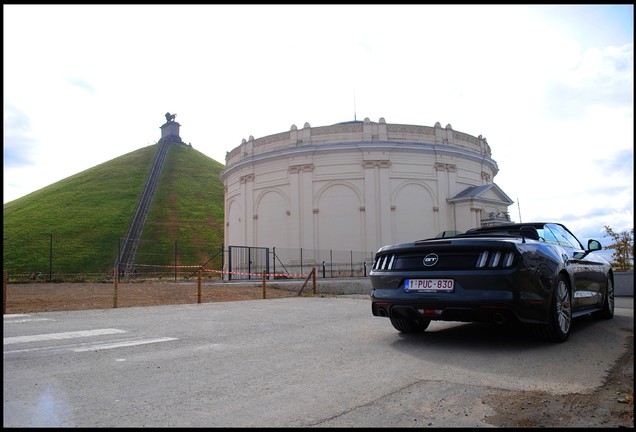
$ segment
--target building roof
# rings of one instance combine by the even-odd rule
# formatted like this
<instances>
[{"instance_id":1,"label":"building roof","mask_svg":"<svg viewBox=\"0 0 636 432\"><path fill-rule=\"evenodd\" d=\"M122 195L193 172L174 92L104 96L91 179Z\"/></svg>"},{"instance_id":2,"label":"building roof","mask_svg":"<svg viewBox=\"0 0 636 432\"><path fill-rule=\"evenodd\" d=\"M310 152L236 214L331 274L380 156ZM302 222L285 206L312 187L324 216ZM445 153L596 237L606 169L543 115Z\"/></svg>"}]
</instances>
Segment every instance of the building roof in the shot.
<instances>
[{"instance_id":1,"label":"building roof","mask_svg":"<svg viewBox=\"0 0 636 432\"><path fill-rule=\"evenodd\" d=\"M450 202L464 201L473 199L488 200L494 200L510 205L514 202L504 193L502 189L494 183L469 187L448 200Z\"/></svg>"},{"instance_id":2,"label":"building roof","mask_svg":"<svg viewBox=\"0 0 636 432\"><path fill-rule=\"evenodd\" d=\"M357 120L351 120L353 121L348 121L336 123L339 125L352 124L356 124L363 123L363 121Z\"/></svg>"}]
</instances>

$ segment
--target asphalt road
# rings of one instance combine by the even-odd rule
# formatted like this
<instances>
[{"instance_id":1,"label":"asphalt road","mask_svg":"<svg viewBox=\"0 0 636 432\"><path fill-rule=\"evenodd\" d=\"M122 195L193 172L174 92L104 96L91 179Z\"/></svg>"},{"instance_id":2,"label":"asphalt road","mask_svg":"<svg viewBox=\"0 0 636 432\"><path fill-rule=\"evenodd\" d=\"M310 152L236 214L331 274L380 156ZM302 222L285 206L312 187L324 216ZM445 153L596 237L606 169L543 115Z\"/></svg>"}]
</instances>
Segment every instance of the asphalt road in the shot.
<instances>
[{"instance_id":1,"label":"asphalt road","mask_svg":"<svg viewBox=\"0 0 636 432\"><path fill-rule=\"evenodd\" d=\"M46 313L4 316L3 395L3 427L351 427L489 427L485 418L494 411L482 398L500 390L543 390L555 394L586 393L601 385L609 369L626 350L626 341L633 332L633 297L618 297L615 319L603 322L588 318L576 320L568 343L550 345L513 332L509 327L472 324L434 322L424 334L406 336L394 331L388 319L371 316L369 296L353 297L305 297L218 303Z\"/></svg>"}]
</instances>

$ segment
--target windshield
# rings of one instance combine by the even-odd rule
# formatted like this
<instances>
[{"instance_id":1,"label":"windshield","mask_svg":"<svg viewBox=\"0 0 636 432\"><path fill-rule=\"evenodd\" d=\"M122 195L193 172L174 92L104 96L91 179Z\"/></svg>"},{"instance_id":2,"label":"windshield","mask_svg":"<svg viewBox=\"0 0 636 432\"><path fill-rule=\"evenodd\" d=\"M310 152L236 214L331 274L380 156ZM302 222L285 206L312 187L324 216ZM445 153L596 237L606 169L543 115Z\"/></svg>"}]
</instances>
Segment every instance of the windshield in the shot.
<instances>
[{"instance_id":1,"label":"windshield","mask_svg":"<svg viewBox=\"0 0 636 432\"><path fill-rule=\"evenodd\" d=\"M539 234L540 241L548 243L560 245L564 247L580 250L585 250L576 237L560 225L552 224L547 224L542 228L538 228L537 230Z\"/></svg>"}]
</instances>

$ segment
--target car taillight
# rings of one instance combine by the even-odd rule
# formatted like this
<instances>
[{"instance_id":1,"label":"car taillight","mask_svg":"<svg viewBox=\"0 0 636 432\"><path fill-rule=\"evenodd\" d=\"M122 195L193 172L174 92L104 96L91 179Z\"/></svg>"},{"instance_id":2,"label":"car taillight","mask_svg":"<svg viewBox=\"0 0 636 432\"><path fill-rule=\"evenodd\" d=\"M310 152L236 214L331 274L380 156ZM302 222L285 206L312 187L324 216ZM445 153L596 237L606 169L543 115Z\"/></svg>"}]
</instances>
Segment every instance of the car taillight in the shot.
<instances>
[{"instance_id":1,"label":"car taillight","mask_svg":"<svg viewBox=\"0 0 636 432\"><path fill-rule=\"evenodd\" d=\"M395 254L388 254L390 255L379 256L376 260L373 267L373 270L387 270L392 269L395 258Z\"/></svg>"},{"instance_id":2,"label":"car taillight","mask_svg":"<svg viewBox=\"0 0 636 432\"><path fill-rule=\"evenodd\" d=\"M514 259L514 252L488 251L482 251L479 255L477 259L476 266L478 268L506 268L512 266Z\"/></svg>"}]
</instances>

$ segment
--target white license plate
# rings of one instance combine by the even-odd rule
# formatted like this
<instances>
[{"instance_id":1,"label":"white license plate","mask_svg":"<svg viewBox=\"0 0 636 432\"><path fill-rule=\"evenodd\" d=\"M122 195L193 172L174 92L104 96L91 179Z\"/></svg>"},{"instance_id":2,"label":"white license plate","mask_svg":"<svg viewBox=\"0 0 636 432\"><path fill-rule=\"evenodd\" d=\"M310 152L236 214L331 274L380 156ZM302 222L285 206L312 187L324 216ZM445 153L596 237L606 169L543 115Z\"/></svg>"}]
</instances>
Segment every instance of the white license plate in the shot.
<instances>
[{"instance_id":1,"label":"white license plate","mask_svg":"<svg viewBox=\"0 0 636 432\"><path fill-rule=\"evenodd\" d=\"M450 292L454 291L454 279L407 279L404 283L404 292Z\"/></svg>"}]
</instances>

